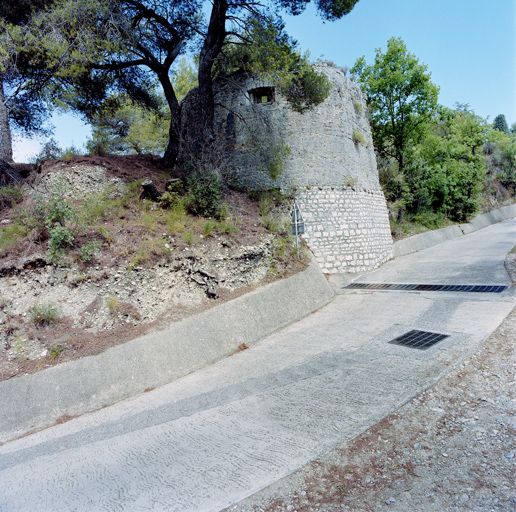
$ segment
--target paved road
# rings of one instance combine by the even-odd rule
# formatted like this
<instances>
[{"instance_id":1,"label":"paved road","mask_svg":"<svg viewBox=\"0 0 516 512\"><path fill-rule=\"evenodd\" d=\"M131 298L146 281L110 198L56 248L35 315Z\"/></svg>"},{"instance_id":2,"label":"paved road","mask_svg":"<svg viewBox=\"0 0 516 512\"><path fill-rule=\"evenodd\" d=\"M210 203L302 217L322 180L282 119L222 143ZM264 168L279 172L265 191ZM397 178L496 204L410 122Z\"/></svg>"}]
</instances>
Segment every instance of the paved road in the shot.
<instances>
[{"instance_id":1,"label":"paved road","mask_svg":"<svg viewBox=\"0 0 516 512\"><path fill-rule=\"evenodd\" d=\"M512 287L500 294L432 292L352 291L343 288L350 278L336 275L330 279L338 294L330 305L242 352L163 387L0 447L0 511L219 511L283 477L338 444L352 438L393 411L448 372L451 366L474 352L516 304ZM502 263L506 254L516 243L516 220L511 220L422 252L393 260L378 270L358 278L363 282L511 285ZM413 328L451 335L424 352L387 343Z\"/></svg>"}]
</instances>

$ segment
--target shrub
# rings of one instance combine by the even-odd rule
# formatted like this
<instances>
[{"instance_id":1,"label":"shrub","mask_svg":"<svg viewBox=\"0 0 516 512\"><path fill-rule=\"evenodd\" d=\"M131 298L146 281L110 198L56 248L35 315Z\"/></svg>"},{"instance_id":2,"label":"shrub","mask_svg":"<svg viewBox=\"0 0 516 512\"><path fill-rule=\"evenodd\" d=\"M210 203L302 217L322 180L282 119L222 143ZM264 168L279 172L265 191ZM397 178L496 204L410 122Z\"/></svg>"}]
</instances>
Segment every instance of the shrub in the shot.
<instances>
[{"instance_id":1,"label":"shrub","mask_svg":"<svg viewBox=\"0 0 516 512\"><path fill-rule=\"evenodd\" d=\"M111 312L116 312L119 306L120 302L118 298L114 296L109 296L106 302L106 305Z\"/></svg>"},{"instance_id":2,"label":"shrub","mask_svg":"<svg viewBox=\"0 0 516 512\"><path fill-rule=\"evenodd\" d=\"M352 98L353 104L354 107L358 115L361 115L363 112L363 107L362 105L356 98Z\"/></svg>"},{"instance_id":3,"label":"shrub","mask_svg":"<svg viewBox=\"0 0 516 512\"><path fill-rule=\"evenodd\" d=\"M58 306L50 302L46 303L36 304L30 307L28 311L29 319L34 323L41 325L48 325L54 323L60 319L61 315L60 310Z\"/></svg>"},{"instance_id":4,"label":"shrub","mask_svg":"<svg viewBox=\"0 0 516 512\"><path fill-rule=\"evenodd\" d=\"M114 235L109 229L104 227L105 226L99 226L98 228L98 232L104 239L108 244L111 244L114 239Z\"/></svg>"},{"instance_id":5,"label":"shrub","mask_svg":"<svg viewBox=\"0 0 516 512\"><path fill-rule=\"evenodd\" d=\"M213 236L218 227L218 223L217 221L213 219L208 219L204 224L202 229L202 233L204 237L208 237Z\"/></svg>"},{"instance_id":6,"label":"shrub","mask_svg":"<svg viewBox=\"0 0 516 512\"><path fill-rule=\"evenodd\" d=\"M207 217L216 216L219 210L222 193L222 182L218 173L214 170L205 169L205 172L196 171L188 178L188 191L190 199L188 206L189 211L197 215L201 215Z\"/></svg>"},{"instance_id":7,"label":"shrub","mask_svg":"<svg viewBox=\"0 0 516 512\"><path fill-rule=\"evenodd\" d=\"M58 145L55 139L51 138L43 145L39 153L34 157L35 163L40 163L44 161L51 160L56 160L61 158L62 154L62 149Z\"/></svg>"},{"instance_id":8,"label":"shrub","mask_svg":"<svg viewBox=\"0 0 516 512\"><path fill-rule=\"evenodd\" d=\"M56 360L64 349L65 348L60 345L54 345L51 349L49 356L52 361Z\"/></svg>"},{"instance_id":9,"label":"shrub","mask_svg":"<svg viewBox=\"0 0 516 512\"><path fill-rule=\"evenodd\" d=\"M193 234L191 230L186 229L182 231L182 233L183 239L186 244L191 245L193 242Z\"/></svg>"},{"instance_id":10,"label":"shrub","mask_svg":"<svg viewBox=\"0 0 516 512\"><path fill-rule=\"evenodd\" d=\"M271 232L275 233L279 233L282 229L282 227L280 221L272 216L271 214L267 214L267 215L262 216L261 221L266 229Z\"/></svg>"},{"instance_id":11,"label":"shrub","mask_svg":"<svg viewBox=\"0 0 516 512\"><path fill-rule=\"evenodd\" d=\"M365 139L362 133L359 131L355 129L353 132L352 139L355 145L361 144L365 145Z\"/></svg>"},{"instance_id":12,"label":"shrub","mask_svg":"<svg viewBox=\"0 0 516 512\"><path fill-rule=\"evenodd\" d=\"M306 66L301 72L297 74L287 88L286 93L287 100L294 110L301 113L309 109L313 106L318 105L324 101L329 95L331 88L331 83L326 76L315 71L311 66Z\"/></svg>"},{"instance_id":13,"label":"shrub","mask_svg":"<svg viewBox=\"0 0 516 512\"><path fill-rule=\"evenodd\" d=\"M266 169L271 179L275 181L280 177L284 170L284 164L286 159L290 154L291 150L290 146L281 141L280 143L272 144L264 153Z\"/></svg>"},{"instance_id":14,"label":"shrub","mask_svg":"<svg viewBox=\"0 0 516 512\"><path fill-rule=\"evenodd\" d=\"M161 195L160 199L160 203L162 207L166 209L177 210L184 210L184 205L181 197L179 193L174 191L167 191Z\"/></svg>"},{"instance_id":15,"label":"shrub","mask_svg":"<svg viewBox=\"0 0 516 512\"><path fill-rule=\"evenodd\" d=\"M56 263L64 254L65 249L73 244L74 234L71 230L64 226L58 225L49 230L49 237L48 246L49 244L48 258L51 263Z\"/></svg>"},{"instance_id":16,"label":"shrub","mask_svg":"<svg viewBox=\"0 0 516 512\"><path fill-rule=\"evenodd\" d=\"M96 241L89 241L84 244L83 245L80 250L80 256L83 261L89 261L99 252L101 245L99 241L95 240Z\"/></svg>"},{"instance_id":17,"label":"shrub","mask_svg":"<svg viewBox=\"0 0 516 512\"><path fill-rule=\"evenodd\" d=\"M82 156L83 152L79 149L75 147L73 143L70 147L64 149L62 152L61 158L65 159L65 160L69 161L73 158L78 156Z\"/></svg>"}]
</instances>

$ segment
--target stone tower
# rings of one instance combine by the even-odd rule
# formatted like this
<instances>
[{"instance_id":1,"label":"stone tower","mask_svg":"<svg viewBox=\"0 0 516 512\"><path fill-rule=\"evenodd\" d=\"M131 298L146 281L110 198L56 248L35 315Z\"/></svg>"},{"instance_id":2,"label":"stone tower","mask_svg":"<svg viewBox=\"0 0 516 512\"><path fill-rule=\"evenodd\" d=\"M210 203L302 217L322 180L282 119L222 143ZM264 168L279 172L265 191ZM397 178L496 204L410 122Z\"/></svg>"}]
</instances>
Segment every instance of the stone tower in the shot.
<instances>
[{"instance_id":1,"label":"stone tower","mask_svg":"<svg viewBox=\"0 0 516 512\"><path fill-rule=\"evenodd\" d=\"M238 184L253 189L266 189L277 188L293 193L305 221L305 239L324 272L361 272L375 268L392 257L392 241L385 199L379 183L376 162L364 96L359 87L336 68L322 63L315 65L315 70L328 76L332 86L329 96L323 103L302 113L295 112L270 82L254 79L238 79L217 87L215 92L216 114L216 129L227 145L233 177Z\"/></svg>"}]
</instances>

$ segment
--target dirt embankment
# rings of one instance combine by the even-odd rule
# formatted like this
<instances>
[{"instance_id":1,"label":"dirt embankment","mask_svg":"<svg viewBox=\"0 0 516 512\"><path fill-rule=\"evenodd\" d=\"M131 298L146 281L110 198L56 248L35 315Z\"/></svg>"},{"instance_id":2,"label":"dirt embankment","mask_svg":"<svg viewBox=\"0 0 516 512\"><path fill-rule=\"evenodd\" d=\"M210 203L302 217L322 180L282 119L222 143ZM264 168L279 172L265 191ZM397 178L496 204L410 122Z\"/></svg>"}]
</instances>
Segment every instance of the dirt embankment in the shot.
<instances>
[{"instance_id":1,"label":"dirt embankment","mask_svg":"<svg viewBox=\"0 0 516 512\"><path fill-rule=\"evenodd\" d=\"M233 298L271 280L284 277L305 267L306 259L294 257L283 234L270 229L271 225L281 227L289 213L290 201L272 196L258 201L241 192L225 190L223 199L226 212L223 221L189 215L182 209L167 209L154 202L142 199L138 180L151 179L163 194L165 181L172 177L154 157L115 157L90 158L82 157L72 161L47 163L39 173L32 168L24 167L23 199L13 207L0 210L0 232L2 244L9 234L14 241L7 250L0 251L0 380L34 372L69 360L96 354L108 348ZM67 203L74 211L67 223L74 235L73 242L56 264L49 263L49 234L26 228L28 212L35 217L38 208L57 188L59 192L58 206ZM52 313L53 307L59 318L51 321L35 321L35 312L43 320Z\"/></svg>"}]
</instances>

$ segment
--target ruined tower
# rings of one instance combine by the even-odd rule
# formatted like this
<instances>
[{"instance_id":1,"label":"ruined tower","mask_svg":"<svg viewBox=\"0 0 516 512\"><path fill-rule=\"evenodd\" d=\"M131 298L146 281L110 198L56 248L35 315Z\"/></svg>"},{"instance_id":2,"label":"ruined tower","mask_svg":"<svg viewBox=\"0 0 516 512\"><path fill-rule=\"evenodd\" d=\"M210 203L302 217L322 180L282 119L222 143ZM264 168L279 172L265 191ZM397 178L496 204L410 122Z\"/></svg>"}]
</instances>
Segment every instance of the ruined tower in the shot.
<instances>
[{"instance_id":1,"label":"ruined tower","mask_svg":"<svg viewBox=\"0 0 516 512\"><path fill-rule=\"evenodd\" d=\"M302 113L296 112L271 82L250 78L241 78L217 86L215 93L216 115L216 130L225 142L229 153L232 177L239 185L254 189L278 188L293 193L306 223L304 237L324 272L360 272L375 268L392 257L392 241L385 198L380 186L364 96L357 84L347 78L342 71L325 63L315 64L315 70L328 76L332 86L328 98L321 104Z\"/></svg>"}]
</instances>

